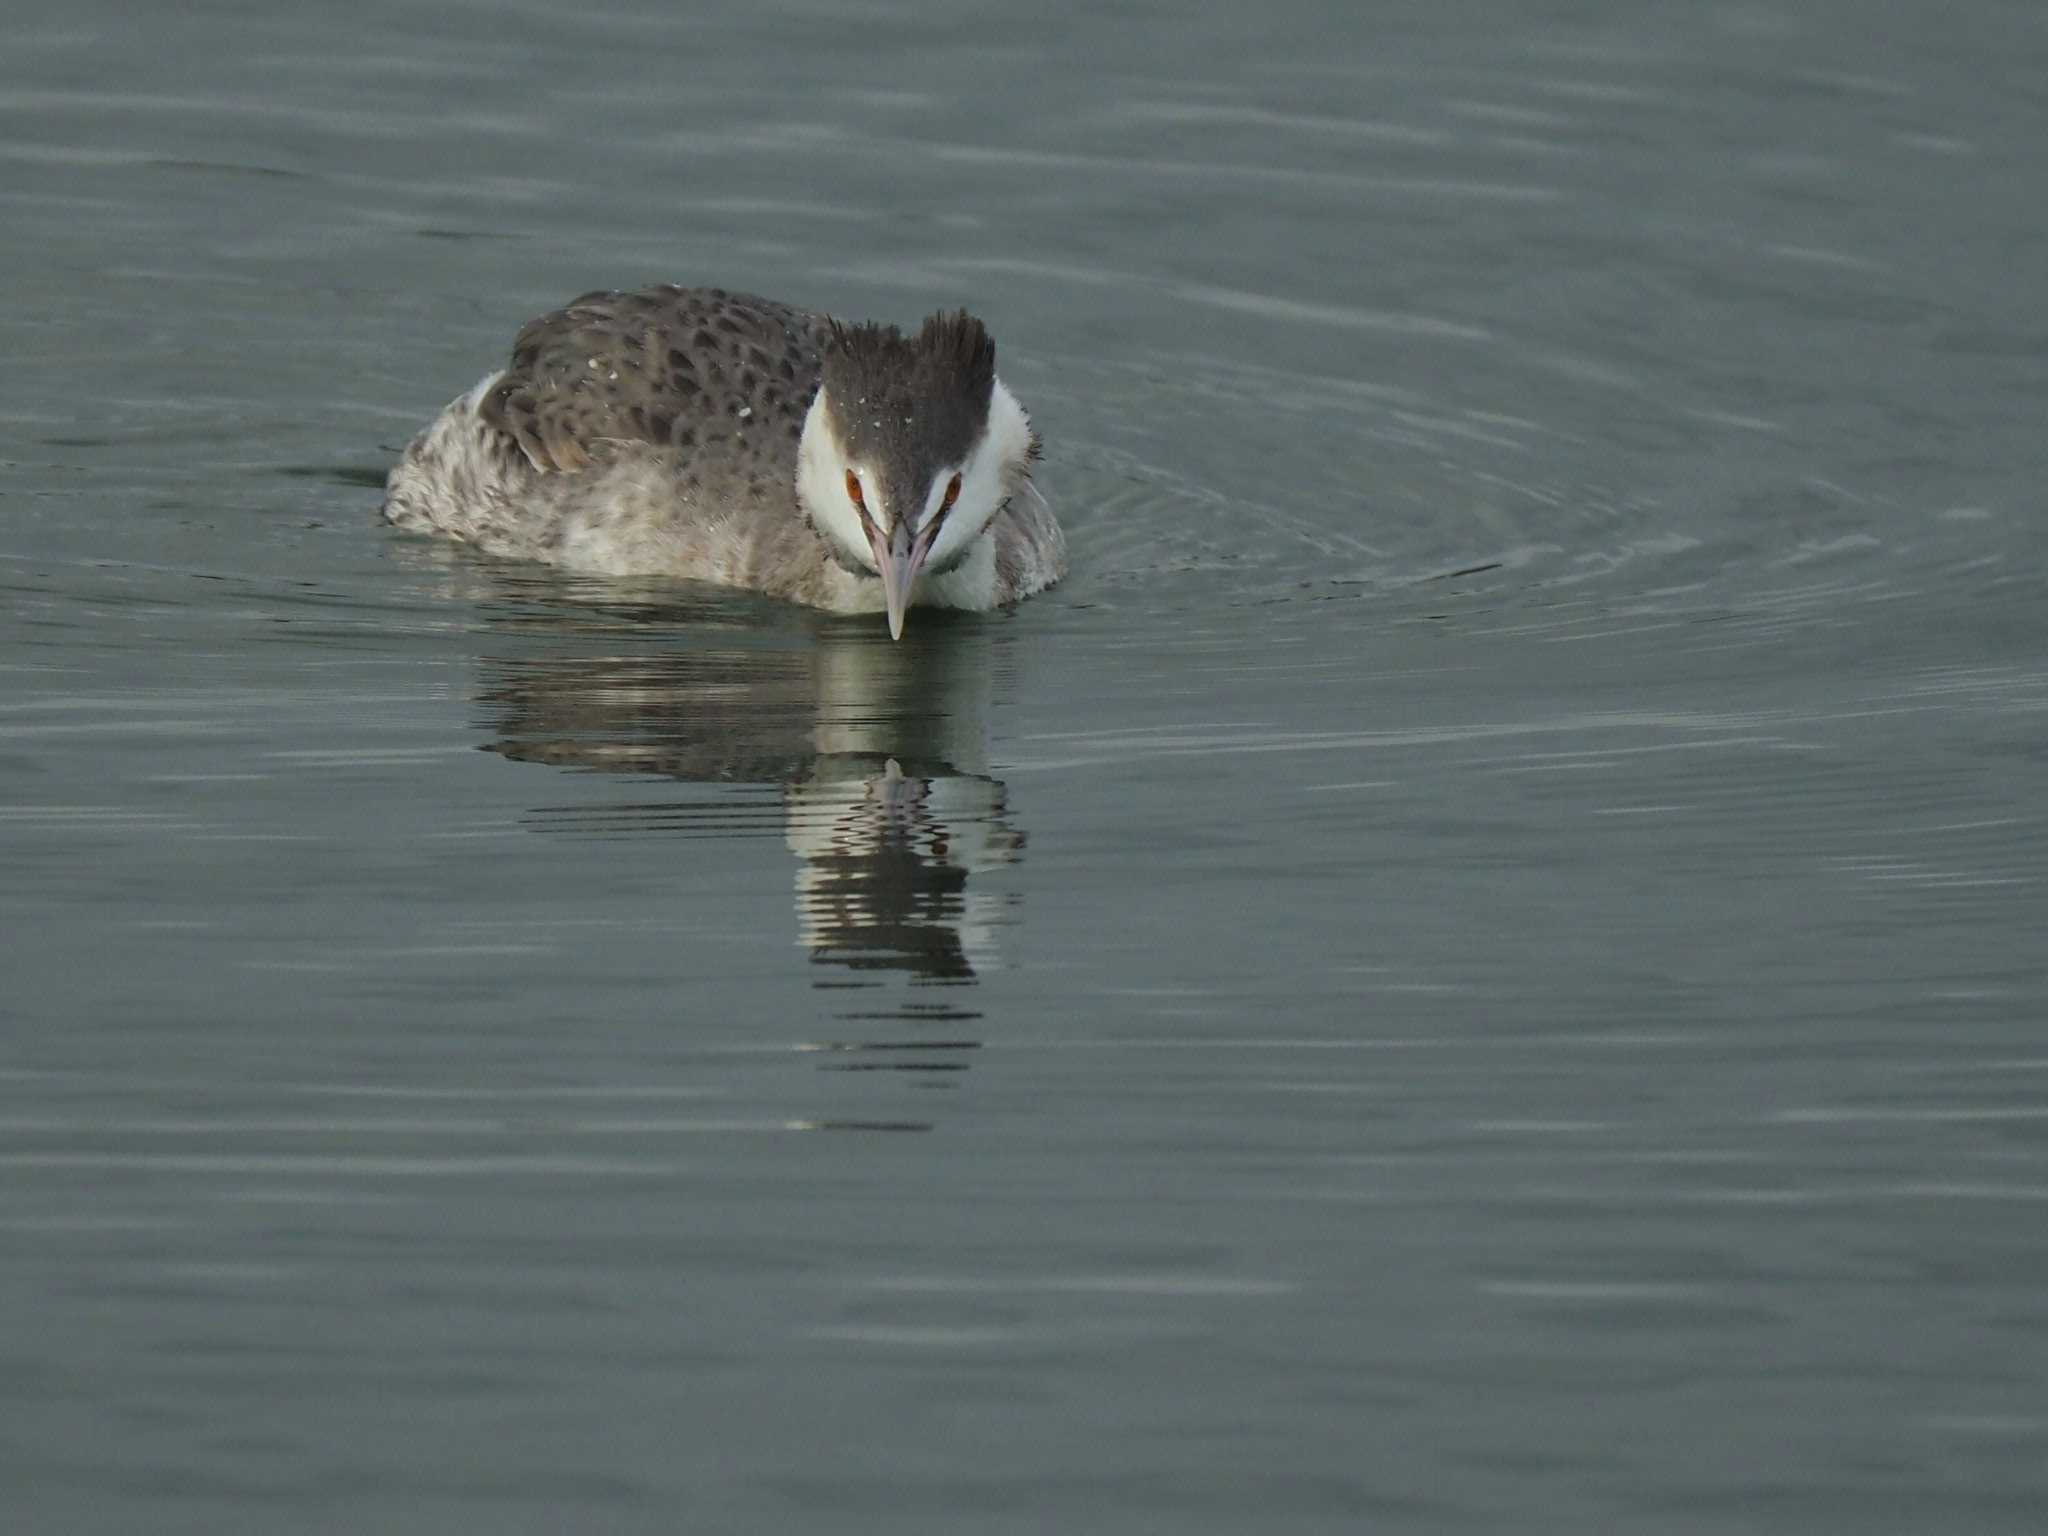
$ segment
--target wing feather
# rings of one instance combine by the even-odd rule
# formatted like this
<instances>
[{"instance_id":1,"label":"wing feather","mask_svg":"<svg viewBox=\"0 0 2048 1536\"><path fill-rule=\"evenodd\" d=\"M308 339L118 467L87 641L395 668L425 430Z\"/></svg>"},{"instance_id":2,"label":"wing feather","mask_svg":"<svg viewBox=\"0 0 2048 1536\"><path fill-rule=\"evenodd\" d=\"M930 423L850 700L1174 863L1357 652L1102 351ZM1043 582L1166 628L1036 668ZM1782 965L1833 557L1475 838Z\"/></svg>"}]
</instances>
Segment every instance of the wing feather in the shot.
<instances>
[{"instance_id":1,"label":"wing feather","mask_svg":"<svg viewBox=\"0 0 2048 1536\"><path fill-rule=\"evenodd\" d=\"M515 337L510 365L478 407L482 419L511 438L534 468L546 473L585 469L608 445L625 442L695 450L707 426L731 419L757 429L800 422L815 392L832 331L830 318L754 296L715 289L664 286L636 291L594 291L526 324ZM771 452L771 438L788 434L750 431L732 434L742 457L749 437Z\"/></svg>"}]
</instances>

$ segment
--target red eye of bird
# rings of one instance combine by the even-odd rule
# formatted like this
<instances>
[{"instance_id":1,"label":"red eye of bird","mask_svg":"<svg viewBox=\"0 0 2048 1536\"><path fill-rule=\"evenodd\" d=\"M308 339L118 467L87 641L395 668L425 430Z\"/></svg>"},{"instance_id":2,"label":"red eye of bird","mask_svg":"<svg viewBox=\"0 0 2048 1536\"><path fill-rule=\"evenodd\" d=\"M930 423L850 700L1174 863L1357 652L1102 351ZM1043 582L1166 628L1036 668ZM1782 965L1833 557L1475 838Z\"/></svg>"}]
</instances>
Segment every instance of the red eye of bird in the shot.
<instances>
[{"instance_id":1,"label":"red eye of bird","mask_svg":"<svg viewBox=\"0 0 2048 1536\"><path fill-rule=\"evenodd\" d=\"M845 478L847 493L854 504L864 515L866 511L863 492L859 477L851 470L847 470Z\"/></svg>"},{"instance_id":2,"label":"red eye of bird","mask_svg":"<svg viewBox=\"0 0 2048 1536\"><path fill-rule=\"evenodd\" d=\"M955 474L952 478L945 493L939 512L943 514L951 509L960 494L962 484L961 475Z\"/></svg>"}]
</instances>

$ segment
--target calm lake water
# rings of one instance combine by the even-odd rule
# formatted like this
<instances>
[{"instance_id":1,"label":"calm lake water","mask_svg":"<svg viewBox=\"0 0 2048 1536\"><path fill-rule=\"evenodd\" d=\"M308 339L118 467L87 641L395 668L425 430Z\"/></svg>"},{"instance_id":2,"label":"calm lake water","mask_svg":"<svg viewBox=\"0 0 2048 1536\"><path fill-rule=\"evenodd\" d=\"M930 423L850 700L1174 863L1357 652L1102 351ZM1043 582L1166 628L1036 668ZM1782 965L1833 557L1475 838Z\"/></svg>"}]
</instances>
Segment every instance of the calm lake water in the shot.
<instances>
[{"instance_id":1,"label":"calm lake water","mask_svg":"<svg viewBox=\"0 0 2048 1536\"><path fill-rule=\"evenodd\" d=\"M658 3L130 6L87 0L11 14L0 91L0 1509L9 1532L2039 1530L2048 1504L2048 450L2048 21L2033 3L1050 6L773 3L688 18ZM382 473L412 430L502 357L519 322L585 288L715 282L882 319L974 305L1048 441L1043 483L1072 532L1072 580L1012 614L882 628L689 587L575 581L394 536L374 519Z\"/></svg>"}]
</instances>

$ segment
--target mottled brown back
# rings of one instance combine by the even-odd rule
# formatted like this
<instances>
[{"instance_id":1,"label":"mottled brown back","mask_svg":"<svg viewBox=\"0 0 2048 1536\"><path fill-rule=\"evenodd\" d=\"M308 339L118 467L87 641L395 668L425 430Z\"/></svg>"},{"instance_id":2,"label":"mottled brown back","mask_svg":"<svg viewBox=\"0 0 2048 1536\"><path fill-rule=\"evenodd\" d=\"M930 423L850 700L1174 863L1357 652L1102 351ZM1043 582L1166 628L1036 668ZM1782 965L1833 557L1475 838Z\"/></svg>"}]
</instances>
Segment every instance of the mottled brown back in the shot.
<instances>
[{"instance_id":1,"label":"mottled brown back","mask_svg":"<svg viewBox=\"0 0 2048 1536\"><path fill-rule=\"evenodd\" d=\"M669 285L633 292L595 291L525 325L515 339L510 366L479 408L483 420L512 438L537 470L573 471L586 467L607 443L644 443L673 448L708 480L731 484L792 482L797 443L832 335L829 318L752 295Z\"/></svg>"}]
</instances>

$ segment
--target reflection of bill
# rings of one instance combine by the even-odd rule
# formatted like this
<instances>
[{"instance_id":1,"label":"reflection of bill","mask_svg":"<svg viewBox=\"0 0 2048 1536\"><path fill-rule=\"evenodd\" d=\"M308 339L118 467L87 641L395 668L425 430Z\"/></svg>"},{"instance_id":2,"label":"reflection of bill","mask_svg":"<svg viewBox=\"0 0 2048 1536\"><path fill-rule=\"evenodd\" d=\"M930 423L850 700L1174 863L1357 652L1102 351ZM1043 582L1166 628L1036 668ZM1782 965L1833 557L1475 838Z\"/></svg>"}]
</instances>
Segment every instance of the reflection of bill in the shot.
<instances>
[{"instance_id":1,"label":"reflection of bill","mask_svg":"<svg viewBox=\"0 0 2048 1536\"><path fill-rule=\"evenodd\" d=\"M493 638L480 696L492 749L510 758L696 782L777 784L784 842L797 857L796 903L800 943L836 973L896 971L923 982L968 982L993 964L1005 899L970 887L970 876L1019 859L1025 839L1007 820L1006 787L986 773L987 716L1000 636L987 621L936 622L892 645L886 634L810 618L775 627L715 605L704 614L527 602L491 610ZM553 830L738 835L765 829L734 805L678 806L671 795L651 804L536 811L534 821Z\"/></svg>"}]
</instances>

